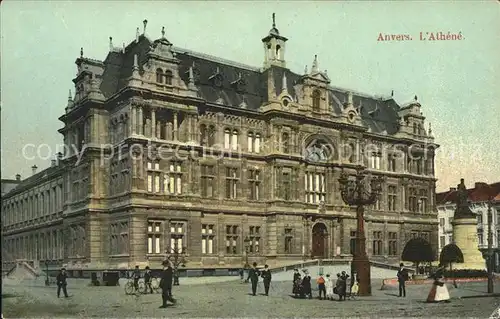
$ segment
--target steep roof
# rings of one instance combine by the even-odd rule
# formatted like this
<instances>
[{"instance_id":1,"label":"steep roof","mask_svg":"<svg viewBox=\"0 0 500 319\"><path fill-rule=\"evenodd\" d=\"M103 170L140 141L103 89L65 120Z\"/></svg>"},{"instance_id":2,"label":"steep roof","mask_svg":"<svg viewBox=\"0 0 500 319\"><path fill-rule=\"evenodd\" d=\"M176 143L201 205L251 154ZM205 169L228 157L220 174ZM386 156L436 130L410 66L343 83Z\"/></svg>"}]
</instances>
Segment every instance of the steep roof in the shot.
<instances>
[{"instance_id":1,"label":"steep roof","mask_svg":"<svg viewBox=\"0 0 500 319\"><path fill-rule=\"evenodd\" d=\"M467 195L468 199L471 203L487 201L492 196L493 201L500 201L500 182L491 184L481 183L476 183L474 188L467 189ZM448 191L439 193L436 194L436 205L443 205L449 203L455 203L456 201L458 192L454 189Z\"/></svg>"}]
</instances>

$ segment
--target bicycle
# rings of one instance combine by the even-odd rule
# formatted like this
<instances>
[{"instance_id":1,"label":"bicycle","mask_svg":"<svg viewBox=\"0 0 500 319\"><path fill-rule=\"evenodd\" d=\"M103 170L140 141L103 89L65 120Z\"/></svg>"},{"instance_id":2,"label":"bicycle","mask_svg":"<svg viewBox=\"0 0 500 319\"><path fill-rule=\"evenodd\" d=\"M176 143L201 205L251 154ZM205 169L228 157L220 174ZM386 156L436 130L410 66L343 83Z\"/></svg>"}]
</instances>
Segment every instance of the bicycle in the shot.
<instances>
[{"instance_id":1,"label":"bicycle","mask_svg":"<svg viewBox=\"0 0 500 319\"><path fill-rule=\"evenodd\" d=\"M136 292L143 294L146 290L146 287L143 279L139 279L137 291L136 290L134 284L134 279L132 278L130 278L125 285L125 292L128 296L129 295L136 293Z\"/></svg>"}]
</instances>

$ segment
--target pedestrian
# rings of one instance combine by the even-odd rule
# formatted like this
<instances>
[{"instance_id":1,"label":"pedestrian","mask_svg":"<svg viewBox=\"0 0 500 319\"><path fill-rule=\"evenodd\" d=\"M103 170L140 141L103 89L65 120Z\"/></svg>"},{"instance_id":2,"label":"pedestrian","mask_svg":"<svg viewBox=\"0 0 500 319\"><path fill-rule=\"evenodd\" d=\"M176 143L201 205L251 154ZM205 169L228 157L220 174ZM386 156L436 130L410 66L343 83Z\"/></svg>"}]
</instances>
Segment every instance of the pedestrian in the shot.
<instances>
[{"instance_id":1,"label":"pedestrian","mask_svg":"<svg viewBox=\"0 0 500 319\"><path fill-rule=\"evenodd\" d=\"M301 286L301 276L298 269L294 269L293 282L293 288L292 292L295 296L296 297L300 294Z\"/></svg>"},{"instance_id":2,"label":"pedestrian","mask_svg":"<svg viewBox=\"0 0 500 319\"><path fill-rule=\"evenodd\" d=\"M404 263L400 263L400 268L397 273L397 277L399 285L399 297L406 297L405 282L409 279L408 272L404 267Z\"/></svg>"},{"instance_id":3,"label":"pedestrian","mask_svg":"<svg viewBox=\"0 0 500 319\"><path fill-rule=\"evenodd\" d=\"M268 296L270 286L272 277L270 270L268 267L267 263L264 267L264 269L261 273L261 278L262 276L265 290L265 295Z\"/></svg>"},{"instance_id":4,"label":"pedestrian","mask_svg":"<svg viewBox=\"0 0 500 319\"><path fill-rule=\"evenodd\" d=\"M304 277L302 278L301 289L301 298L307 297L308 295L309 299L312 299L312 295L311 278L309 275L307 269L303 270L304 273Z\"/></svg>"},{"instance_id":5,"label":"pedestrian","mask_svg":"<svg viewBox=\"0 0 500 319\"><path fill-rule=\"evenodd\" d=\"M58 288L57 289L57 296L59 299L61 290L62 288L65 298L67 298L69 297L67 291L67 277L66 270L65 268L61 268L56 278Z\"/></svg>"},{"instance_id":6,"label":"pedestrian","mask_svg":"<svg viewBox=\"0 0 500 319\"><path fill-rule=\"evenodd\" d=\"M241 283L244 283L244 270L242 267L239 271L239 275L240 277Z\"/></svg>"},{"instance_id":7,"label":"pedestrian","mask_svg":"<svg viewBox=\"0 0 500 319\"><path fill-rule=\"evenodd\" d=\"M326 277L325 281L326 295L326 299L331 300L333 300L334 288L333 280L331 279L330 274L327 274Z\"/></svg>"},{"instance_id":8,"label":"pedestrian","mask_svg":"<svg viewBox=\"0 0 500 319\"><path fill-rule=\"evenodd\" d=\"M135 291L137 292L139 288L139 281L141 277L141 275L140 270L138 265L136 265L134 270L133 273L133 283Z\"/></svg>"},{"instance_id":9,"label":"pedestrian","mask_svg":"<svg viewBox=\"0 0 500 319\"><path fill-rule=\"evenodd\" d=\"M322 273L321 273L317 279L318 288L319 292L319 299L322 300L322 295L324 298L325 301L326 299L326 295L325 280Z\"/></svg>"},{"instance_id":10,"label":"pedestrian","mask_svg":"<svg viewBox=\"0 0 500 319\"><path fill-rule=\"evenodd\" d=\"M444 281L444 267L440 266L432 276L434 280L431 290L427 298L427 302L450 302L450 297L449 292Z\"/></svg>"},{"instance_id":11,"label":"pedestrian","mask_svg":"<svg viewBox=\"0 0 500 319\"><path fill-rule=\"evenodd\" d=\"M256 296L257 287L259 275L259 271L257 268L257 263L255 262L254 261L253 266L249 271L248 278L247 276L247 281L249 280L251 281L252 289L252 295L255 296Z\"/></svg>"},{"instance_id":12,"label":"pedestrian","mask_svg":"<svg viewBox=\"0 0 500 319\"><path fill-rule=\"evenodd\" d=\"M151 293L153 293L152 285L151 284L152 278L151 271L148 265L147 267L146 265L145 269L146 271L144 276L145 286L145 293L148 293L148 291Z\"/></svg>"},{"instance_id":13,"label":"pedestrian","mask_svg":"<svg viewBox=\"0 0 500 319\"><path fill-rule=\"evenodd\" d=\"M341 277L341 291L344 302L346 300L347 290L347 280L350 276L345 273L347 272L343 271L342 270Z\"/></svg>"},{"instance_id":14,"label":"pedestrian","mask_svg":"<svg viewBox=\"0 0 500 319\"><path fill-rule=\"evenodd\" d=\"M169 301L175 304L176 300L172 297L172 286L173 274L173 270L168 260L166 260L162 263L163 265L163 269L161 278L160 282L160 286L162 290L162 306L159 307L162 308L166 308L167 306L167 301Z\"/></svg>"}]
</instances>

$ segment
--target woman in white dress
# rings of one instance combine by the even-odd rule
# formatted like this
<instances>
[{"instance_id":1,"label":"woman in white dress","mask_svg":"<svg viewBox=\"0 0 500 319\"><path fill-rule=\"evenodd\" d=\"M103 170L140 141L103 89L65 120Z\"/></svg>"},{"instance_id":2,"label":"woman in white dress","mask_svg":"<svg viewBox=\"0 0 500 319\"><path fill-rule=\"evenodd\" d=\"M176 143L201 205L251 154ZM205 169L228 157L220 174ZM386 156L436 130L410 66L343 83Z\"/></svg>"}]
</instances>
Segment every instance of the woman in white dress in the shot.
<instances>
[{"instance_id":1,"label":"woman in white dress","mask_svg":"<svg viewBox=\"0 0 500 319\"><path fill-rule=\"evenodd\" d=\"M328 274L327 273L325 282L326 294L326 299L331 300L333 300L334 296L334 283L331 277L330 278L330 274Z\"/></svg>"},{"instance_id":2,"label":"woman in white dress","mask_svg":"<svg viewBox=\"0 0 500 319\"><path fill-rule=\"evenodd\" d=\"M434 273L433 277L434 281L431 290L428 295L427 302L449 302L450 300L450 296L448 290L444 281L444 276L443 272L445 267L441 267Z\"/></svg>"}]
</instances>

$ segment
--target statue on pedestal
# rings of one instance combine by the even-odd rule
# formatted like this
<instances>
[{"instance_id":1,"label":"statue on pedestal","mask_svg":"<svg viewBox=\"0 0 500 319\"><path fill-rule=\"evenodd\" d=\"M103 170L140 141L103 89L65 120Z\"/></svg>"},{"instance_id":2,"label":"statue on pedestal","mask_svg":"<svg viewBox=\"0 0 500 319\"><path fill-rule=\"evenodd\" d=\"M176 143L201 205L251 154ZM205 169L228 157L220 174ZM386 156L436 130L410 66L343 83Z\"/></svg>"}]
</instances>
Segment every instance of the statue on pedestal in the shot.
<instances>
[{"instance_id":1,"label":"statue on pedestal","mask_svg":"<svg viewBox=\"0 0 500 319\"><path fill-rule=\"evenodd\" d=\"M468 196L467 190L464 183L464 179L461 179L461 183L457 185L456 208L454 215L454 219L457 219L476 218L476 216L469 207Z\"/></svg>"}]
</instances>

